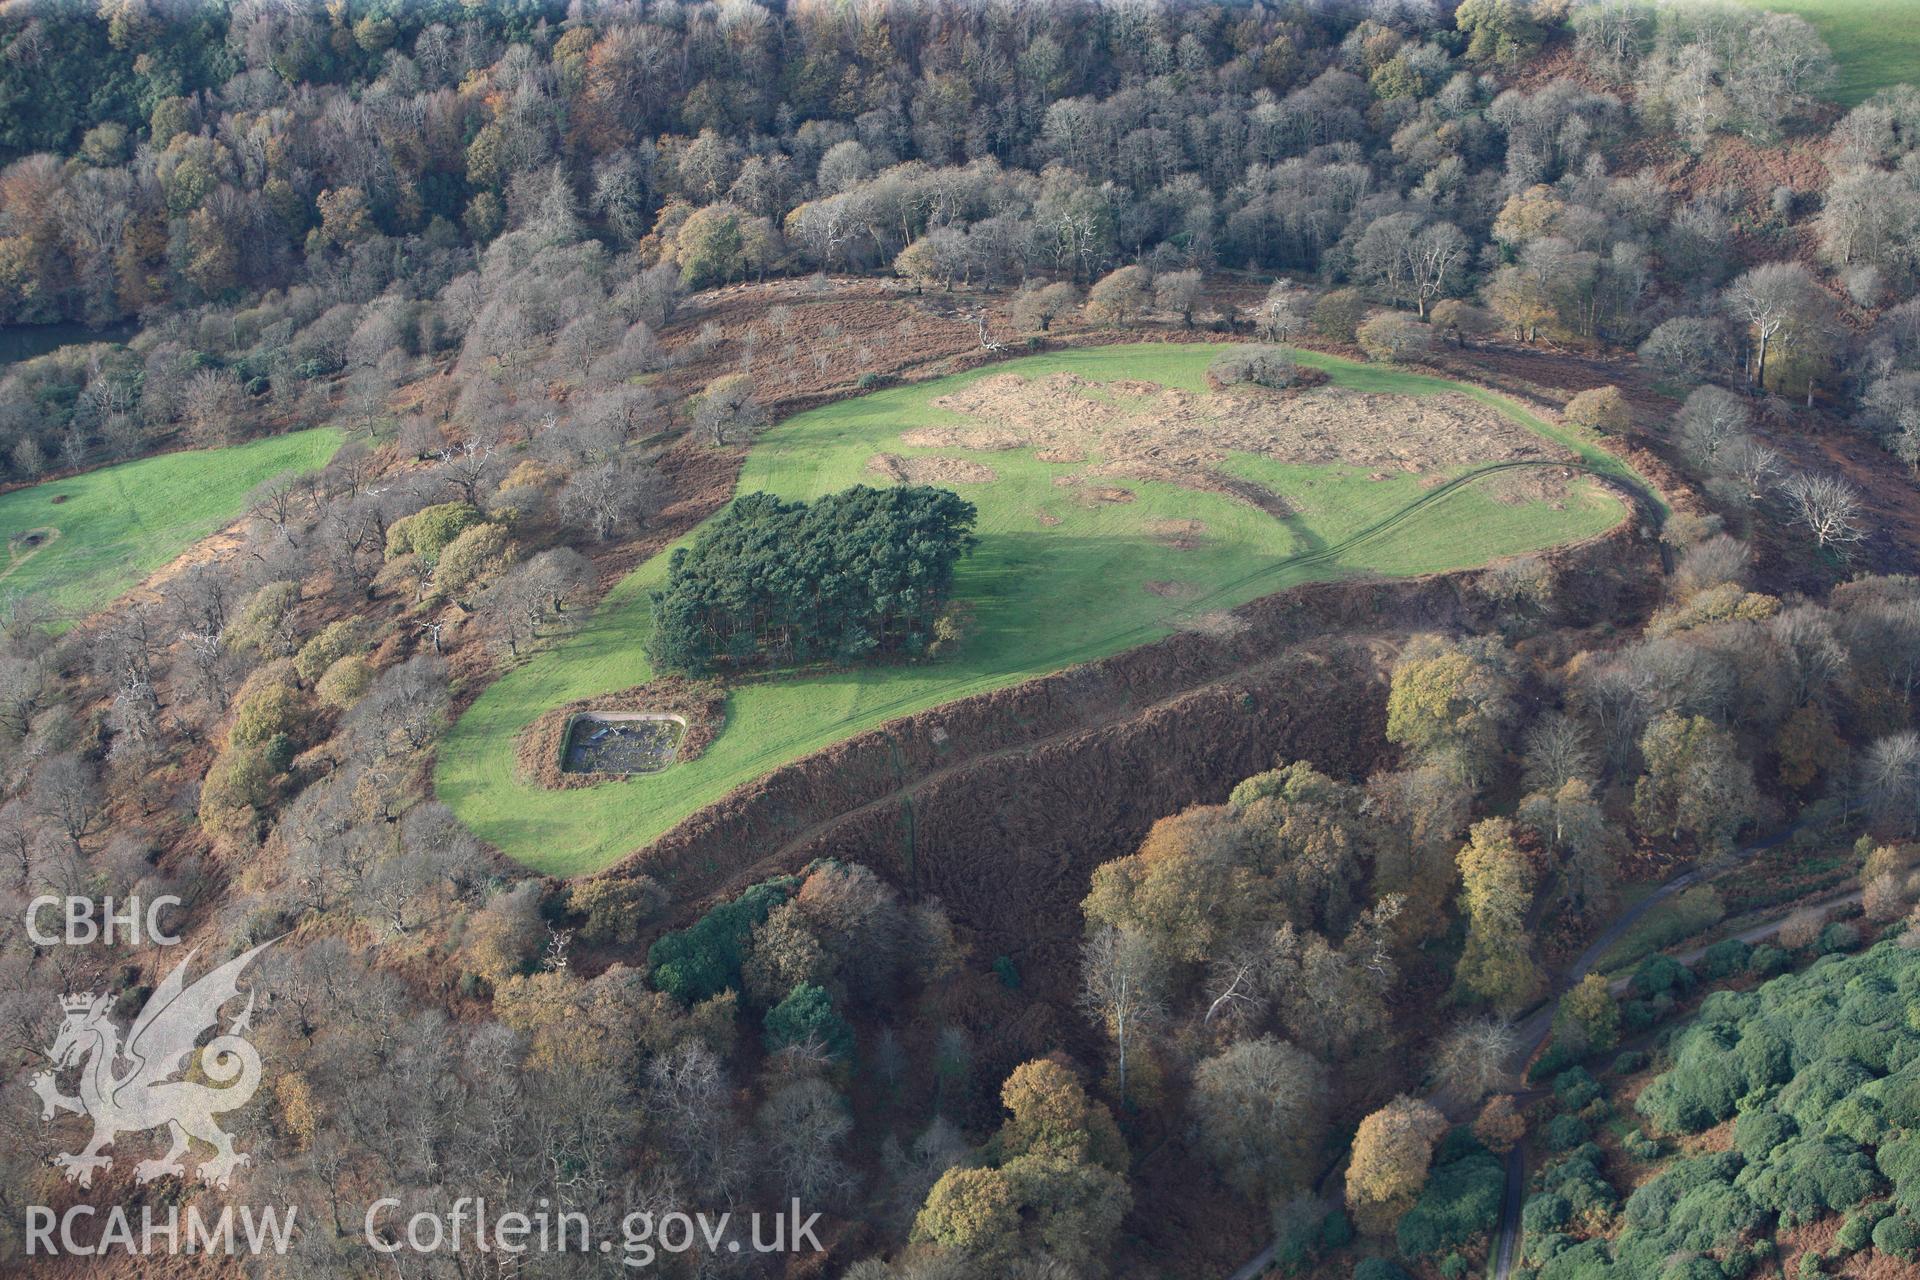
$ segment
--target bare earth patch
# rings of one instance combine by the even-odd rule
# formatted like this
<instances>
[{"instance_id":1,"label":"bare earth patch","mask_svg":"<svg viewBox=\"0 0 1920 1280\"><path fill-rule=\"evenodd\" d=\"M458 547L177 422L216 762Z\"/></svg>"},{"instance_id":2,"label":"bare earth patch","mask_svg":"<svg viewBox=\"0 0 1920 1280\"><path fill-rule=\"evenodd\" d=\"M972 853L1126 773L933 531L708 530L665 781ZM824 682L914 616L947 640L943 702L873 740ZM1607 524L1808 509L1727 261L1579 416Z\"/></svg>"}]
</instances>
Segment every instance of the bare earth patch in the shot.
<instances>
[{"instance_id":1,"label":"bare earth patch","mask_svg":"<svg viewBox=\"0 0 1920 1280\"><path fill-rule=\"evenodd\" d=\"M989 483L998 479L998 475L992 468L973 460L941 455L928 455L908 457L882 452L869 460L867 469L882 475L896 483L928 484Z\"/></svg>"},{"instance_id":2,"label":"bare earth patch","mask_svg":"<svg viewBox=\"0 0 1920 1280\"><path fill-rule=\"evenodd\" d=\"M1228 610L1209 610L1204 612L1184 614L1174 619L1174 625L1182 630L1225 638L1244 633L1252 624Z\"/></svg>"},{"instance_id":3,"label":"bare earth patch","mask_svg":"<svg viewBox=\"0 0 1920 1280\"><path fill-rule=\"evenodd\" d=\"M1176 580L1154 580L1142 584L1147 592L1158 597L1170 599L1190 599L1199 592L1192 584Z\"/></svg>"},{"instance_id":4,"label":"bare earth patch","mask_svg":"<svg viewBox=\"0 0 1920 1280\"><path fill-rule=\"evenodd\" d=\"M978 452L1005 451L1025 447L1032 442L1027 437L1017 432L989 425L969 427L918 427L904 431L899 439L909 447L959 447ZM952 397L943 397L933 403L940 405ZM1020 375L1001 375L1018 379Z\"/></svg>"},{"instance_id":5,"label":"bare earth patch","mask_svg":"<svg viewBox=\"0 0 1920 1280\"><path fill-rule=\"evenodd\" d=\"M1495 474L1482 481L1483 491L1496 501L1511 505L1523 505L1535 502L1546 502L1558 508L1564 506L1573 472L1545 468L1529 468Z\"/></svg>"},{"instance_id":6,"label":"bare earth patch","mask_svg":"<svg viewBox=\"0 0 1920 1280\"><path fill-rule=\"evenodd\" d=\"M59 539L62 530L52 525L23 531L8 541L6 546L7 560L4 566L0 566L0 581L4 581L34 556Z\"/></svg>"},{"instance_id":7,"label":"bare earth patch","mask_svg":"<svg viewBox=\"0 0 1920 1280\"><path fill-rule=\"evenodd\" d=\"M1342 463L1372 469L1421 473L1467 464L1566 456L1517 423L1465 395L1405 396L1365 393L1327 385L1302 393L1243 388L1197 393L1136 381L1097 383L1067 372L1033 379L1009 372L981 379L934 401L934 405L972 420L964 424L917 428L902 435L904 443L921 447L997 450L1030 446L1050 461L1100 454L1099 472L1149 478L1175 477L1190 485L1232 453L1249 453L1291 464Z\"/></svg>"},{"instance_id":8,"label":"bare earth patch","mask_svg":"<svg viewBox=\"0 0 1920 1280\"><path fill-rule=\"evenodd\" d=\"M1195 549L1202 544L1207 527L1204 521L1196 519L1162 519L1146 522L1145 531L1174 549L1185 551Z\"/></svg>"}]
</instances>

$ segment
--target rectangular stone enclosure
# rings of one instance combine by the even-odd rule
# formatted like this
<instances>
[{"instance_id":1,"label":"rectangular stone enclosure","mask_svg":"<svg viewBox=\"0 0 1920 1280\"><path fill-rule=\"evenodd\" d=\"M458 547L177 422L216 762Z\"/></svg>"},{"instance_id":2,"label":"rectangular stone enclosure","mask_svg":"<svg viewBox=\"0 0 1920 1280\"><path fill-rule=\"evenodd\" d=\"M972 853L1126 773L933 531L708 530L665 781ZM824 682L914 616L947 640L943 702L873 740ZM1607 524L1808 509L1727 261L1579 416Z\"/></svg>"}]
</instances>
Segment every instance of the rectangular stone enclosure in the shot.
<instances>
[{"instance_id":1,"label":"rectangular stone enclosure","mask_svg":"<svg viewBox=\"0 0 1920 1280\"><path fill-rule=\"evenodd\" d=\"M570 721L563 745L561 766L563 771L623 774L658 773L671 765L688 726L683 716L668 713L647 713L581 712Z\"/></svg>"}]
</instances>

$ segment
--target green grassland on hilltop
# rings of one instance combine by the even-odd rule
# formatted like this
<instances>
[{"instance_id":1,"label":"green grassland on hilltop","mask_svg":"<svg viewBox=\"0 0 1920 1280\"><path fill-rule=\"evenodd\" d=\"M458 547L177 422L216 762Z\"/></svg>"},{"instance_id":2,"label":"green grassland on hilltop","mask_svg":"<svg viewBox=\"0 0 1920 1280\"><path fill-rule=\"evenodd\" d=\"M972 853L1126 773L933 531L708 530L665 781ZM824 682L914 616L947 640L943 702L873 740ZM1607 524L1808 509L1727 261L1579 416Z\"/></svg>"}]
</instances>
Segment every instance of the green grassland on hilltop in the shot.
<instances>
[{"instance_id":1,"label":"green grassland on hilltop","mask_svg":"<svg viewBox=\"0 0 1920 1280\"><path fill-rule=\"evenodd\" d=\"M43 596L55 608L61 628L103 605L242 513L249 493L271 478L323 467L340 446L344 434L333 428L312 428L225 448L172 452L0 494L0 537L5 543L5 561L0 563L0 593Z\"/></svg>"},{"instance_id":2,"label":"green grassland on hilltop","mask_svg":"<svg viewBox=\"0 0 1920 1280\"><path fill-rule=\"evenodd\" d=\"M1860 103L1877 91L1899 83L1920 84L1920 0L1744 0L1753 6L1804 17L1826 42L1837 63L1838 73L1829 96L1848 106Z\"/></svg>"},{"instance_id":3,"label":"green grassland on hilltop","mask_svg":"<svg viewBox=\"0 0 1920 1280\"><path fill-rule=\"evenodd\" d=\"M1579 477L1561 502L1501 500L1473 481L1435 487L1441 476L1369 474L1352 465L1286 466L1265 457L1235 456L1227 468L1282 495L1293 510L1283 522L1249 503L1173 484L1127 480L1134 501L1088 505L1054 482L1074 465L1041 461L1030 448L985 453L997 480L953 486L979 508L980 549L958 571L954 594L967 613L966 636L954 652L927 662L796 673L745 683L730 693L725 730L702 755L657 775L576 790L546 791L515 774L515 737L544 711L563 703L642 683L653 677L643 650L652 625L646 592L663 581L668 552L651 559L614 588L586 628L502 676L481 694L447 735L438 755L436 790L480 836L529 866L551 874L589 873L646 844L698 809L777 767L896 717L1119 651L1166 635L1204 612L1231 607L1300 583L1359 573L1405 575L1454 569L1597 534L1622 519L1624 504L1591 477ZM1070 372L1095 383L1136 378L1197 392L1218 346L1154 344L1103 348L1028 358L933 382L885 390L801 414L764 434L744 464L737 489L804 499L877 480L866 465L877 451L923 454L898 440L903 429L955 420L932 401L979 377ZM1300 358L1353 390L1411 396L1463 392L1578 454L1595 469L1628 480L1632 475L1615 457L1489 392L1426 375L1301 352ZM1193 546L1176 546L1163 534L1168 521L1199 521L1206 533Z\"/></svg>"}]
</instances>

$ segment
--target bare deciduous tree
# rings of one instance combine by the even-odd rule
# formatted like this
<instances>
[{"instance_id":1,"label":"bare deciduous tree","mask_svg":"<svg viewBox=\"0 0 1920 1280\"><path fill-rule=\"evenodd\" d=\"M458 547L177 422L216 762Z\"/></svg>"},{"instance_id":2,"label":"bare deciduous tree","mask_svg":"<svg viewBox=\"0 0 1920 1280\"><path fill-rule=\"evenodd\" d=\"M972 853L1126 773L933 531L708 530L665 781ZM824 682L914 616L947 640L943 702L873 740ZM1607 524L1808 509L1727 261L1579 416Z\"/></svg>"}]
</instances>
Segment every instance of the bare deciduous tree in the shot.
<instances>
[{"instance_id":1,"label":"bare deciduous tree","mask_svg":"<svg viewBox=\"0 0 1920 1280\"><path fill-rule=\"evenodd\" d=\"M1775 449L1743 434L1731 442L1722 455L1721 470L1739 485L1747 502L1758 502L1765 498L1783 469L1783 460Z\"/></svg>"},{"instance_id":2,"label":"bare deciduous tree","mask_svg":"<svg viewBox=\"0 0 1920 1280\"><path fill-rule=\"evenodd\" d=\"M729 1106L731 1089L721 1062L706 1046L696 1041L683 1044L649 1063L643 1103L652 1130L658 1134L691 1188L704 1194L719 1194L738 1185L745 1173L746 1148Z\"/></svg>"},{"instance_id":3,"label":"bare deciduous tree","mask_svg":"<svg viewBox=\"0 0 1920 1280\"><path fill-rule=\"evenodd\" d=\"M494 458L492 449L486 445L469 440L443 449L440 454L439 477L467 503L477 507L498 476L499 466Z\"/></svg>"},{"instance_id":4,"label":"bare deciduous tree","mask_svg":"<svg viewBox=\"0 0 1920 1280\"><path fill-rule=\"evenodd\" d=\"M1880 739L1867 750L1861 762L1860 783L1863 801L1876 820L1888 822L1910 836L1920 831L1920 736L1911 731L1903 731Z\"/></svg>"},{"instance_id":5,"label":"bare deciduous tree","mask_svg":"<svg viewBox=\"0 0 1920 1280\"><path fill-rule=\"evenodd\" d=\"M417 751L429 744L436 734L448 700L446 662L436 656L419 655L381 673L368 692L355 706L352 717L354 728L365 735L370 744L388 752Z\"/></svg>"},{"instance_id":6,"label":"bare deciduous tree","mask_svg":"<svg viewBox=\"0 0 1920 1280\"><path fill-rule=\"evenodd\" d=\"M1013 302L1012 317L1014 324L1022 330L1048 332L1054 320L1072 310L1078 301L1077 290L1068 282L1055 282L1041 285L1031 285L1021 290Z\"/></svg>"},{"instance_id":7,"label":"bare deciduous tree","mask_svg":"<svg viewBox=\"0 0 1920 1280\"><path fill-rule=\"evenodd\" d=\"M295 478L281 477L267 482L256 489L249 501L249 514L269 524L289 543L294 541L292 527L300 512L302 487Z\"/></svg>"},{"instance_id":8,"label":"bare deciduous tree","mask_svg":"<svg viewBox=\"0 0 1920 1280\"><path fill-rule=\"evenodd\" d=\"M240 409L242 397L238 381L230 370L203 368L187 378L181 393L182 411L196 440L206 444L223 444L229 442Z\"/></svg>"},{"instance_id":9,"label":"bare deciduous tree","mask_svg":"<svg viewBox=\"0 0 1920 1280\"><path fill-rule=\"evenodd\" d=\"M35 773L32 794L36 809L61 829L76 848L83 837L89 833L104 812L104 800L95 769L76 755L68 754L55 757L44 762Z\"/></svg>"},{"instance_id":10,"label":"bare deciduous tree","mask_svg":"<svg viewBox=\"0 0 1920 1280\"><path fill-rule=\"evenodd\" d=\"M1553 791L1575 778L1592 777L1597 763L1586 729L1578 720L1563 714L1553 714L1545 717L1529 729L1525 737L1525 762L1524 785L1528 791Z\"/></svg>"},{"instance_id":11,"label":"bare deciduous tree","mask_svg":"<svg viewBox=\"0 0 1920 1280\"><path fill-rule=\"evenodd\" d=\"M1311 1174L1311 1166L1325 1123L1327 1079L1325 1067L1309 1054L1285 1041L1264 1037L1239 1042L1198 1064L1191 1102L1203 1147L1229 1182L1245 1191L1271 1193L1303 1183Z\"/></svg>"},{"instance_id":12,"label":"bare deciduous tree","mask_svg":"<svg viewBox=\"0 0 1920 1280\"><path fill-rule=\"evenodd\" d=\"M1709 385L1697 388L1689 394L1675 420L1678 439L1681 446L1698 465L1711 469L1720 464L1723 453L1747 428L1750 417L1746 401L1722 387Z\"/></svg>"},{"instance_id":13,"label":"bare deciduous tree","mask_svg":"<svg viewBox=\"0 0 1920 1280\"><path fill-rule=\"evenodd\" d=\"M1780 484L1780 490L1787 503L1791 520L1811 533L1820 549L1844 554L1851 545L1864 539L1867 533L1861 494L1848 481L1827 473L1796 473Z\"/></svg>"},{"instance_id":14,"label":"bare deciduous tree","mask_svg":"<svg viewBox=\"0 0 1920 1280\"><path fill-rule=\"evenodd\" d=\"M730 374L716 379L708 385L695 410L694 419L696 428L716 446L747 438L766 424L766 411L754 400L752 382L744 374Z\"/></svg>"},{"instance_id":15,"label":"bare deciduous tree","mask_svg":"<svg viewBox=\"0 0 1920 1280\"><path fill-rule=\"evenodd\" d=\"M1743 584L1747 579L1752 553L1746 544L1725 534L1714 534L1688 546L1680 557L1674 576L1675 589L1684 597L1718 586L1730 583Z\"/></svg>"},{"instance_id":16,"label":"bare deciduous tree","mask_svg":"<svg viewBox=\"0 0 1920 1280\"><path fill-rule=\"evenodd\" d=\"M0 654L0 729L16 738L25 735L47 691L47 674L41 662L33 658Z\"/></svg>"},{"instance_id":17,"label":"bare deciduous tree","mask_svg":"<svg viewBox=\"0 0 1920 1280\"><path fill-rule=\"evenodd\" d=\"M854 1185L854 1176L842 1157L842 1149L853 1127L844 1101L827 1082L816 1077L805 1077L779 1085L759 1108L757 1119L764 1146L783 1194L806 1203L834 1203Z\"/></svg>"},{"instance_id":18,"label":"bare deciduous tree","mask_svg":"<svg viewBox=\"0 0 1920 1280\"><path fill-rule=\"evenodd\" d=\"M1283 277L1275 281L1255 312L1255 325L1261 336L1270 342L1283 342L1305 331L1310 323L1311 297L1290 280Z\"/></svg>"},{"instance_id":19,"label":"bare deciduous tree","mask_svg":"<svg viewBox=\"0 0 1920 1280\"><path fill-rule=\"evenodd\" d=\"M647 470L625 467L614 461L607 461L587 468L572 478L560 494L560 509L569 521L590 531L595 540L603 542L638 520L642 521L659 508L663 486L658 476Z\"/></svg>"},{"instance_id":20,"label":"bare deciduous tree","mask_svg":"<svg viewBox=\"0 0 1920 1280\"><path fill-rule=\"evenodd\" d=\"M1180 314L1184 327L1192 329L1194 312L1202 297L1202 274L1199 270L1188 269L1161 273L1154 278L1153 286L1154 301L1156 308Z\"/></svg>"},{"instance_id":21,"label":"bare deciduous tree","mask_svg":"<svg viewBox=\"0 0 1920 1280\"><path fill-rule=\"evenodd\" d=\"M1464 1099L1475 1102L1506 1085L1510 1077L1514 1057L1519 1047L1519 1038L1511 1024L1495 1018L1477 1018L1456 1026L1442 1042L1436 1055L1434 1069L1444 1086Z\"/></svg>"},{"instance_id":22,"label":"bare deciduous tree","mask_svg":"<svg viewBox=\"0 0 1920 1280\"><path fill-rule=\"evenodd\" d=\"M1129 1055L1139 1040L1165 1014L1165 971L1163 961L1144 934L1107 925L1092 934L1082 948L1082 1006L1114 1040L1117 1084L1123 1097L1126 1091Z\"/></svg>"},{"instance_id":23,"label":"bare deciduous tree","mask_svg":"<svg viewBox=\"0 0 1920 1280\"><path fill-rule=\"evenodd\" d=\"M1764 386L1769 347L1773 339L1800 316L1818 309L1822 299L1816 286L1804 266L1796 262L1774 262L1753 268L1736 279L1727 289L1723 299L1729 311L1749 326L1756 346L1750 374L1753 384Z\"/></svg>"}]
</instances>

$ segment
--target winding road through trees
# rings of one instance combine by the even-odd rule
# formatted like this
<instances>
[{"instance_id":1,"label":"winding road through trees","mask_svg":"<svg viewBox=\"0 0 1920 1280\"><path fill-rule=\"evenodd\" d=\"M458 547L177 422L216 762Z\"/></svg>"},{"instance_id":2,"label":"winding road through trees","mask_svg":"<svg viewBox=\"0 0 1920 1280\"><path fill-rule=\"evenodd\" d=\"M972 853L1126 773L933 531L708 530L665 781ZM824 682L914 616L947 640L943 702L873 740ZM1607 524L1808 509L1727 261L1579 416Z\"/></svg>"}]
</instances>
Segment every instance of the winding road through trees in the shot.
<instances>
[{"instance_id":1,"label":"winding road through trees","mask_svg":"<svg viewBox=\"0 0 1920 1280\"><path fill-rule=\"evenodd\" d=\"M1766 839L1738 850L1727 865L1716 866L1711 875L1699 868L1679 873L1619 916L1572 961L1556 974L1547 1000L1519 1023L1518 1067L1523 1068L1544 1045L1562 996L1592 971L1606 953L1623 938L1629 929L1658 905L1697 883L1713 878L1791 839L1806 824L1804 819ZM1525 1194L1526 1168L1523 1143L1510 1152L1505 1163L1506 1183L1501 1219L1496 1235L1493 1280L1508 1280L1519 1251L1521 1209ZM1787 917L1809 906L1833 906L1857 899L1861 895L1856 891L1813 902L1796 902L1736 936L1749 943L1773 934ZM1679 956L1684 964L1699 959L1704 947ZM1611 984L1615 992L1626 989L1626 978Z\"/></svg>"},{"instance_id":2,"label":"winding road through trees","mask_svg":"<svg viewBox=\"0 0 1920 1280\"><path fill-rule=\"evenodd\" d=\"M1519 1043L1514 1066L1517 1075L1542 1047L1550 1031L1561 997L1577 985L1627 932L1657 906L1694 885L1713 878L1793 838L1806 825L1804 819L1767 838L1742 848L1710 872L1700 867L1677 874L1615 918L1576 957L1555 974L1547 998L1515 1025ZM1495 1239L1493 1280L1508 1280L1519 1253L1521 1208L1525 1197L1526 1166L1523 1145L1515 1147L1504 1162L1506 1179L1501 1216ZM1861 891L1855 890L1808 902L1796 902L1736 936L1750 943L1775 933L1787 917L1810 906L1829 908L1858 900ZM1227 1280L1255 1280L1272 1266L1279 1242L1274 1239L1230 1275ZM1679 956L1686 964L1699 959L1704 947ZM1625 979L1613 984L1615 991L1625 989Z\"/></svg>"}]
</instances>

